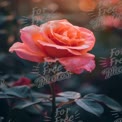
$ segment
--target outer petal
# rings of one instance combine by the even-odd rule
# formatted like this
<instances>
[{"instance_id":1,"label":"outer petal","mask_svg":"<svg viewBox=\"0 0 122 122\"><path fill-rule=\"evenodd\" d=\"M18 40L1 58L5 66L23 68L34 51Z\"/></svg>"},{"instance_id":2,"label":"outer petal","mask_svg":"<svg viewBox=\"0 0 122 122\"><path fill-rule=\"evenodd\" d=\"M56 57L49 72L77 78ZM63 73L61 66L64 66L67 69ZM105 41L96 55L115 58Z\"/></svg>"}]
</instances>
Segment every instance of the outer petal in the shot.
<instances>
[{"instance_id":1,"label":"outer petal","mask_svg":"<svg viewBox=\"0 0 122 122\"><path fill-rule=\"evenodd\" d=\"M80 56L69 57L63 58L58 59L61 64L65 67L65 69L71 72L78 74L82 73L85 69L86 70L90 72L95 68L95 66L94 55L90 54L87 53L87 54Z\"/></svg>"},{"instance_id":2,"label":"outer petal","mask_svg":"<svg viewBox=\"0 0 122 122\"><path fill-rule=\"evenodd\" d=\"M53 57L59 58L68 56L81 55L85 53L87 52L85 50L84 52L84 47L85 49L88 48L88 45L84 45L80 47L76 47L64 46L56 45L44 42L40 40L37 41L40 43L40 47L42 45L43 48L44 46L44 51L46 52L48 56Z\"/></svg>"},{"instance_id":3,"label":"outer petal","mask_svg":"<svg viewBox=\"0 0 122 122\"><path fill-rule=\"evenodd\" d=\"M9 50L11 52L15 51L19 57L30 61L37 62L42 62L43 61L43 57L45 56L39 54L35 52L33 52L23 43L18 42L14 44Z\"/></svg>"},{"instance_id":4,"label":"outer petal","mask_svg":"<svg viewBox=\"0 0 122 122\"><path fill-rule=\"evenodd\" d=\"M38 26L34 25L32 25L30 26L24 27L24 28L20 30L21 36L21 38L23 42L24 43L30 47L34 48L36 46L33 40L32 39L32 35L40 32L38 31L40 30Z\"/></svg>"},{"instance_id":5,"label":"outer petal","mask_svg":"<svg viewBox=\"0 0 122 122\"><path fill-rule=\"evenodd\" d=\"M91 50L94 46L95 42L95 37L93 33L91 33L93 32L87 29L82 27L78 27L83 35L84 37L84 44L82 45L88 45L88 48L84 50L86 50L86 52Z\"/></svg>"},{"instance_id":6,"label":"outer petal","mask_svg":"<svg viewBox=\"0 0 122 122\"><path fill-rule=\"evenodd\" d=\"M38 26L34 25L30 26L24 28L20 30L21 36L21 40L25 43L27 47L31 49L31 50L35 52L43 54L42 53L44 54L42 55L45 55L42 49L38 47L34 41L36 41L32 38L37 35L41 35L39 32L40 28Z\"/></svg>"}]
</instances>

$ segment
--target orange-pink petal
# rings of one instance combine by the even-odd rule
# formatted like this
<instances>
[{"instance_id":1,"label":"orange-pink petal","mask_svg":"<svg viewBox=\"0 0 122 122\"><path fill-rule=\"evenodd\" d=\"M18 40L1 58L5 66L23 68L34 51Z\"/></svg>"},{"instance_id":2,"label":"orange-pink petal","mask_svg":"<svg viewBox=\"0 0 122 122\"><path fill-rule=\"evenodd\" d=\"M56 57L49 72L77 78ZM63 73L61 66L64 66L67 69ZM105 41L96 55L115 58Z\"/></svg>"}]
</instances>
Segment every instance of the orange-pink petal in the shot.
<instances>
[{"instance_id":1,"label":"orange-pink petal","mask_svg":"<svg viewBox=\"0 0 122 122\"><path fill-rule=\"evenodd\" d=\"M24 43L16 42L9 50L10 52L14 52L15 51L20 58L28 60L34 62L42 62L44 57L44 56L30 50Z\"/></svg>"},{"instance_id":2,"label":"orange-pink petal","mask_svg":"<svg viewBox=\"0 0 122 122\"><path fill-rule=\"evenodd\" d=\"M58 59L61 64L65 67L65 69L71 72L78 74L82 73L85 69L86 70L90 72L95 68L95 66L94 55L90 54L87 53L87 54L80 56L68 57L64 58L60 58Z\"/></svg>"}]
</instances>

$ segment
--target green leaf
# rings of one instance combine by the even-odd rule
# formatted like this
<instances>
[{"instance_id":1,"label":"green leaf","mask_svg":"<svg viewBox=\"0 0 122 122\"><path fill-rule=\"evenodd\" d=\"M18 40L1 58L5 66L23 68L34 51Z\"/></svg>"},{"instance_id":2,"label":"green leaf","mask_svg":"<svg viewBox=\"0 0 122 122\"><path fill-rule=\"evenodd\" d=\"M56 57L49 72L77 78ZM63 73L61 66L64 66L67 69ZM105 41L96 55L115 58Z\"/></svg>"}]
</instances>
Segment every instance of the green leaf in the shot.
<instances>
[{"instance_id":1,"label":"green leaf","mask_svg":"<svg viewBox=\"0 0 122 122\"><path fill-rule=\"evenodd\" d=\"M103 107L99 104L92 100L88 99L77 99L79 100L75 100L76 104L78 105L85 110L97 116L100 116L104 111Z\"/></svg>"},{"instance_id":2,"label":"green leaf","mask_svg":"<svg viewBox=\"0 0 122 122\"><path fill-rule=\"evenodd\" d=\"M23 109L30 106L34 105L41 102L43 103L47 102L51 102L49 100L42 98L40 98L33 101L25 100L16 101L16 103L15 103L13 108Z\"/></svg>"},{"instance_id":3,"label":"green leaf","mask_svg":"<svg viewBox=\"0 0 122 122\"><path fill-rule=\"evenodd\" d=\"M32 114L40 115L42 113L43 109L41 106L37 105L34 105L30 106L24 109L27 111L31 113Z\"/></svg>"},{"instance_id":4,"label":"green leaf","mask_svg":"<svg viewBox=\"0 0 122 122\"><path fill-rule=\"evenodd\" d=\"M15 98L13 96L9 96L1 92L0 93L0 99L3 98L1 99L11 98Z\"/></svg>"},{"instance_id":5,"label":"green leaf","mask_svg":"<svg viewBox=\"0 0 122 122\"><path fill-rule=\"evenodd\" d=\"M114 100L107 96L102 94L103 95L92 94L94 93L90 94L87 95L83 97L85 98L90 99L100 102L101 102L107 106L108 107L114 110L118 111L122 111L122 106Z\"/></svg>"},{"instance_id":6,"label":"green leaf","mask_svg":"<svg viewBox=\"0 0 122 122\"><path fill-rule=\"evenodd\" d=\"M12 102L14 106L13 105L13 109L23 109L29 107L30 107L39 103L44 103L48 104L50 103L49 99L51 96L51 95L40 93L34 91L29 88L30 87L24 86L15 86L17 87L7 88L2 90L2 92L0 92L0 98L14 98L14 100Z\"/></svg>"},{"instance_id":7,"label":"green leaf","mask_svg":"<svg viewBox=\"0 0 122 122\"><path fill-rule=\"evenodd\" d=\"M33 91L32 90L31 95L35 98L41 98L39 97L44 98L50 98L51 96L51 95L40 93Z\"/></svg>"},{"instance_id":8,"label":"green leaf","mask_svg":"<svg viewBox=\"0 0 122 122\"><path fill-rule=\"evenodd\" d=\"M48 106L52 106L52 103L43 103L43 105Z\"/></svg>"},{"instance_id":9,"label":"green leaf","mask_svg":"<svg viewBox=\"0 0 122 122\"><path fill-rule=\"evenodd\" d=\"M15 86L17 87L7 88L3 89L1 93L2 94L3 93L9 96L14 96L16 99L16 97L19 98L28 98L32 99L37 98L48 98L52 96L50 95L36 92L32 90L27 86Z\"/></svg>"},{"instance_id":10,"label":"green leaf","mask_svg":"<svg viewBox=\"0 0 122 122\"><path fill-rule=\"evenodd\" d=\"M59 96L61 96L71 99L75 99L80 98L80 93L77 92L67 91L65 92L58 93Z\"/></svg>"},{"instance_id":11,"label":"green leaf","mask_svg":"<svg viewBox=\"0 0 122 122\"><path fill-rule=\"evenodd\" d=\"M56 97L56 101L57 103L64 102L68 102L69 100L67 98L63 97Z\"/></svg>"},{"instance_id":12,"label":"green leaf","mask_svg":"<svg viewBox=\"0 0 122 122\"><path fill-rule=\"evenodd\" d=\"M30 93L31 93L31 91L29 87L25 86L15 86L17 87L7 88L6 88L2 90L4 93L4 94L14 96L19 98L23 98L32 97Z\"/></svg>"}]
</instances>

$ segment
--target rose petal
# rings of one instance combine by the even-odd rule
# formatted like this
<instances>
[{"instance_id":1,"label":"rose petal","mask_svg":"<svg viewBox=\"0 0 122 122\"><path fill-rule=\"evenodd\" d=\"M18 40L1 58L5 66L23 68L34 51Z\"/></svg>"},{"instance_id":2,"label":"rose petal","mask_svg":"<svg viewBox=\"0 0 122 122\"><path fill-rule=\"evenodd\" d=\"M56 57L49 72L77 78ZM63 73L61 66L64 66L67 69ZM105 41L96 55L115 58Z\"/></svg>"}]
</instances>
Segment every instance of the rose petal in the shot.
<instances>
[{"instance_id":1,"label":"rose petal","mask_svg":"<svg viewBox=\"0 0 122 122\"><path fill-rule=\"evenodd\" d=\"M9 50L10 52L14 52L15 51L20 58L35 62L42 62L43 60L43 58L44 56L37 53L32 52L24 43L16 42Z\"/></svg>"},{"instance_id":2,"label":"rose petal","mask_svg":"<svg viewBox=\"0 0 122 122\"><path fill-rule=\"evenodd\" d=\"M62 56L63 57L65 52L67 52L70 54L75 55L80 55L86 53L92 49L95 43L95 38L92 32L89 30L85 28L77 27L79 26L74 26L67 21L63 20L65 21L55 20L56 21L51 21L42 25L41 27L41 31L45 37L44 38L46 37L46 40L51 40L54 42L49 43L45 41L40 40L39 42L42 46L46 46L44 47L47 53L47 56L49 53L49 56L58 57L58 58ZM63 28L73 28L73 30L77 30L74 32L77 32L77 38L73 39L69 39L69 37L63 36L63 33L62 35L56 33L61 33ZM67 50L64 52L65 51L61 52L64 53L61 55L56 53L57 51L58 48L58 52L63 50ZM66 30L63 30L63 32L66 32ZM48 48L48 47L50 47L49 51ZM66 54L65 56L67 56L67 53ZM54 52L53 54L51 53ZM71 32L73 32L72 30ZM48 34L48 38L47 36ZM71 45L72 43L72 47ZM77 45L79 46L76 46Z\"/></svg>"},{"instance_id":3,"label":"rose petal","mask_svg":"<svg viewBox=\"0 0 122 122\"><path fill-rule=\"evenodd\" d=\"M72 24L67 21L63 21L61 22L58 20L54 21L50 21L48 26L45 24L44 28L42 25L42 27L44 31L48 30L48 34L51 35L52 41L54 37L54 42L58 43L59 44L64 44L68 46L68 45L72 47L71 45L73 44L73 46L82 48L82 46L87 45L87 49L85 49L86 51L84 52L90 51L93 47L95 43L95 38L93 33L89 30L85 28L72 25ZM71 39L67 36L63 36L63 34L56 34L56 33L60 32L58 31L62 29L65 29L63 32L69 31L68 30L68 29L73 30L71 29L77 30L75 31L70 34L70 36L73 35L72 33L77 32L77 34L78 38ZM71 42L69 41L72 40ZM68 28L66 29L64 28ZM81 39L81 43L80 41ZM77 45L79 46L76 46ZM76 49L77 51L77 48Z\"/></svg>"},{"instance_id":4,"label":"rose petal","mask_svg":"<svg viewBox=\"0 0 122 122\"><path fill-rule=\"evenodd\" d=\"M57 58L53 58L47 57L43 59L45 60L43 61L48 62L53 62L53 63L59 60Z\"/></svg>"},{"instance_id":5,"label":"rose petal","mask_svg":"<svg viewBox=\"0 0 122 122\"><path fill-rule=\"evenodd\" d=\"M53 35L55 38L55 40L59 42L58 45L59 43L67 46L78 46L82 44L84 44L84 39L83 38L77 39L74 38L73 40L71 37L71 39L67 36L56 34L58 33L54 33Z\"/></svg>"},{"instance_id":6,"label":"rose petal","mask_svg":"<svg viewBox=\"0 0 122 122\"><path fill-rule=\"evenodd\" d=\"M45 55L46 58L46 56L45 52L44 52L42 47L40 45L39 47L38 39L42 40L43 41L48 43L52 43L52 41L47 39L43 32L40 32L40 28L38 26L35 25L29 26L22 29L21 29L20 33L21 31L21 38L22 40L26 45L27 46L33 51L42 54L40 55Z\"/></svg>"},{"instance_id":7,"label":"rose petal","mask_svg":"<svg viewBox=\"0 0 122 122\"><path fill-rule=\"evenodd\" d=\"M60 22L59 20L55 21L52 21L48 22L48 27L47 24L43 24L41 27L42 32L43 32L48 35L49 38L55 43L59 45L64 45L69 46L67 45L72 46L76 46L82 44L83 44L84 39L80 38L78 38L76 37L80 35L80 30L76 28L72 24L67 22L68 21L64 21Z\"/></svg>"},{"instance_id":8,"label":"rose petal","mask_svg":"<svg viewBox=\"0 0 122 122\"><path fill-rule=\"evenodd\" d=\"M84 45L80 47L80 46L71 47L69 46L64 46L56 45L44 42L40 40L37 41L40 43L40 47L42 45L43 48L44 46L44 49L47 54L48 55L54 57L58 57L56 58L62 57L76 55L81 55L87 52L86 51L85 49L88 49L88 45Z\"/></svg>"},{"instance_id":9,"label":"rose petal","mask_svg":"<svg viewBox=\"0 0 122 122\"><path fill-rule=\"evenodd\" d=\"M89 30L85 28L81 27L77 27L81 30L81 32L84 36L85 39L83 40L85 40L83 45L87 45L88 47L86 50L85 48L86 52L89 51L94 47L95 43L95 37L93 33Z\"/></svg>"},{"instance_id":10,"label":"rose petal","mask_svg":"<svg viewBox=\"0 0 122 122\"><path fill-rule=\"evenodd\" d=\"M81 55L81 52L76 50L75 51L75 47L74 50L69 49L67 49L71 47L67 46L60 46L47 43L43 42L44 41L39 40L40 46L41 44L43 48L44 46L44 51L45 51L47 55L53 58L59 58L64 57L77 55ZM83 51L82 54L84 54ZM84 46L85 48L85 45Z\"/></svg>"},{"instance_id":11,"label":"rose petal","mask_svg":"<svg viewBox=\"0 0 122 122\"><path fill-rule=\"evenodd\" d=\"M41 48L38 47L38 45L36 45L35 40L32 39L36 36L38 35L36 34L40 35L38 34L42 35L39 33L39 29L40 30L38 26L34 25L30 26L24 28L20 30L21 35L21 39L23 42L24 43L25 43L27 47L28 47L33 51L39 53L43 54L42 53L44 54L42 55L46 55Z\"/></svg>"},{"instance_id":12,"label":"rose petal","mask_svg":"<svg viewBox=\"0 0 122 122\"><path fill-rule=\"evenodd\" d=\"M85 69L86 70L90 72L95 68L95 66L94 55L90 54L87 53L87 54L80 56L68 57L64 58L60 58L58 59L61 64L65 67L65 69L71 72L78 74L82 73Z\"/></svg>"},{"instance_id":13,"label":"rose petal","mask_svg":"<svg viewBox=\"0 0 122 122\"><path fill-rule=\"evenodd\" d=\"M24 29L20 30L20 33L21 33L21 39L23 41L23 43L25 43L28 47L31 47L32 50L39 51L39 48L35 44L32 38L32 33L34 33L35 32L36 33L36 31L35 31L35 26L33 25L33 26L29 26L24 28ZM33 27L33 30L32 30ZM32 31L34 31L32 32ZM37 32L38 32L38 31Z\"/></svg>"}]
</instances>

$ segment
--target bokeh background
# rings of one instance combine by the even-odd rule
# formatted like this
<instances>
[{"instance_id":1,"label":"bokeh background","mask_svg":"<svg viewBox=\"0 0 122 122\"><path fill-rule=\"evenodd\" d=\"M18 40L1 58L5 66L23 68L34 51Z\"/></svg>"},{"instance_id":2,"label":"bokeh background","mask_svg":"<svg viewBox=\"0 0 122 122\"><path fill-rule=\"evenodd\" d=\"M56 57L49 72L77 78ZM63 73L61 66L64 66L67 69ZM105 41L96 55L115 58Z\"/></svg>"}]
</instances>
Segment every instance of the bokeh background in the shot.
<instances>
[{"instance_id":1,"label":"bokeh background","mask_svg":"<svg viewBox=\"0 0 122 122\"><path fill-rule=\"evenodd\" d=\"M102 72L106 68L101 66L101 61L104 57L108 63L109 67L109 62L111 51L114 48L119 49L121 53L115 58L119 59L122 58L122 4L122 0L0 0L0 79L4 79L6 83L10 86L22 85L23 83L27 84L33 83L35 77L31 72L35 63L30 62L19 58L16 54L10 54L8 50L12 44L18 41L21 41L19 32L21 28L30 25L35 24L39 25L50 20L61 19L66 19L73 24L79 26L85 27L91 30L94 34L96 38L96 43L94 48L91 52L96 56L95 61L96 59L96 66L95 70L91 73L85 72L80 75L73 75L71 79L61 81L56 83L56 87L55 92L57 93L63 91L76 91L80 92L82 96L89 93L94 93L103 94L107 95L112 98L118 102L122 105L122 72L118 74L106 79ZM84 122L113 122L117 119L112 114L111 110L108 110L105 106L105 112L99 118L81 109L81 119ZM31 121L34 122L43 122L42 118L38 115L28 113L23 110L21 111L16 110L15 112L17 117L17 122ZM0 116L7 116L9 111L8 107L4 99L0 99ZM49 93L50 91L47 85L43 88L37 90L40 92ZM38 10L38 14L34 15L35 21L33 17L34 10ZM118 67L122 67L122 63L118 63ZM39 16L39 20L37 22L37 16ZM121 113L119 113L119 118L121 118Z\"/></svg>"}]
</instances>

